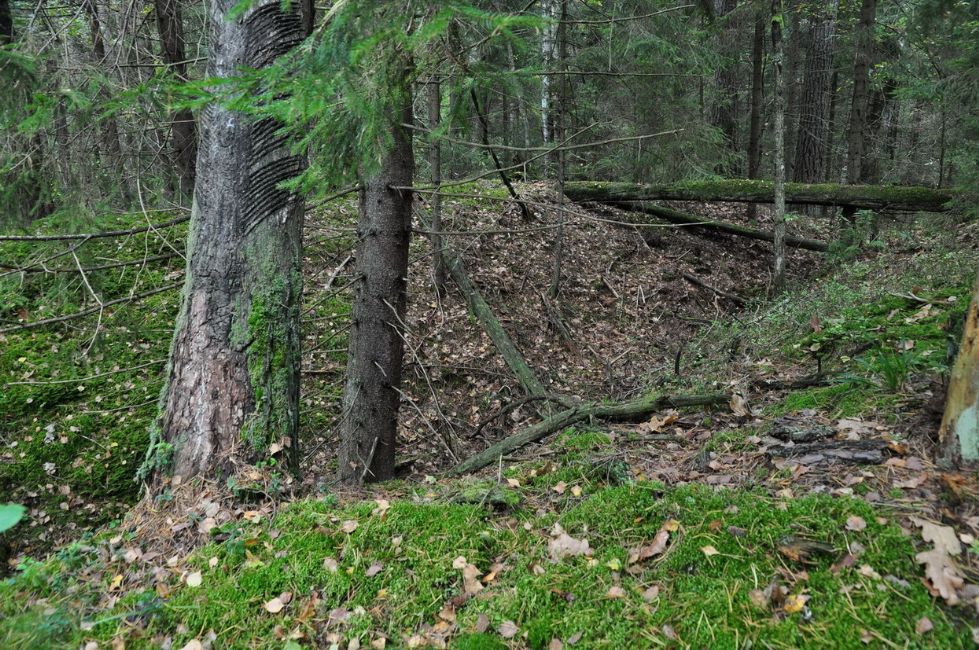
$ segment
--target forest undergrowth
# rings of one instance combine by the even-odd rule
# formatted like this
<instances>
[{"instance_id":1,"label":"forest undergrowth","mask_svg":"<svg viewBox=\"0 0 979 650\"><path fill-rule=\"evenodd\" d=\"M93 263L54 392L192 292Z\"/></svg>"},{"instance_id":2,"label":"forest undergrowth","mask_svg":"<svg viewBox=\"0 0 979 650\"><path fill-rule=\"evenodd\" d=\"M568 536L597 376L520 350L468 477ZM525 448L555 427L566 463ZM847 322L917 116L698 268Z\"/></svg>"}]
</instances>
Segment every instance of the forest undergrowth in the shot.
<instances>
[{"instance_id":1,"label":"forest undergrowth","mask_svg":"<svg viewBox=\"0 0 979 650\"><path fill-rule=\"evenodd\" d=\"M353 202L338 201L308 216L305 259L302 475L295 480L274 459L256 470L255 483L186 510L123 516L142 492L134 476L143 460L179 295L174 289L101 310L98 305L180 282L182 230L148 231L120 240L88 241L72 256L42 265L91 268L88 273L10 272L0 279L5 324L96 308L90 316L34 330L0 333L0 492L30 507L29 519L3 542L13 574L0 585L0 644L4 647L535 647L733 647L763 640L772 647L795 647L828 637L853 646L968 647L976 633L977 481L973 474L942 472L932 461L949 357L968 299L979 235L976 225L910 219L883 221L879 238L864 247L789 254L790 293L771 303L766 243L672 227L622 228L612 208L576 207L568 214L561 298L549 301L553 226L563 216L544 185L522 186L539 213L529 227L495 187L473 185L446 202L445 230L486 233L446 238L547 388L569 400L622 400L645 395L725 390L735 395L728 409L668 411L634 424L584 422L468 477L448 479L445 469L539 418L457 293L439 300L431 290L429 244L418 235L412 248L398 482L356 491L331 484L349 312ZM5 242L2 257L17 266L39 265L45 251ZM834 223L801 216L789 226L796 234L829 240ZM709 216L748 224L744 206L684 206ZM119 215L118 228L145 226L147 215ZM928 557L936 549L955 557L955 572ZM64 233L65 223L54 220L38 229ZM101 269L95 267L144 258L146 263Z\"/></svg>"}]
</instances>

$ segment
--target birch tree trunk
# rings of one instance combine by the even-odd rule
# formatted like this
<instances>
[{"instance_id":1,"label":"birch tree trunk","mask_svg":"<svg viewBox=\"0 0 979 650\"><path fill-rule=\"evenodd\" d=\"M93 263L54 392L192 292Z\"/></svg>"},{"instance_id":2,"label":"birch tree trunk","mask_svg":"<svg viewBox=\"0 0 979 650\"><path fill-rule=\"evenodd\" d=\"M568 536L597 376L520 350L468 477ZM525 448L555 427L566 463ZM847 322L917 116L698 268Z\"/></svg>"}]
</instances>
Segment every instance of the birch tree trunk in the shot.
<instances>
[{"instance_id":1,"label":"birch tree trunk","mask_svg":"<svg viewBox=\"0 0 979 650\"><path fill-rule=\"evenodd\" d=\"M785 182L786 175L785 164L785 126L786 92L783 66L784 46L782 36L782 27L784 23L784 10L782 0L772 0L771 11L771 35L773 55L773 68L775 89L774 128L775 167L774 190L774 266L773 275L774 291L777 296L785 290Z\"/></svg>"},{"instance_id":2,"label":"birch tree trunk","mask_svg":"<svg viewBox=\"0 0 979 650\"><path fill-rule=\"evenodd\" d=\"M196 164L200 181L196 186L189 233L186 278L170 356L157 431L144 470L156 470L158 487L166 476L232 477L241 466L268 458L272 442L290 446L290 459L294 462L298 445L300 274L303 201L280 185L303 170L304 157L293 155L277 121L247 117L217 103L205 107L201 117L201 145ZM208 6L211 33L207 77L226 79L234 78L241 68L263 68L298 44L304 36L302 9L294 2L285 9L279 0L259 0L237 18L228 17L238 0L213 0Z\"/></svg>"},{"instance_id":3,"label":"birch tree trunk","mask_svg":"<svg viewBox=\"0 0 979 650\"><path fill-rule=\"evenodd\" d=\"M406 309L406 282L411 224L412 193L396 188L411 187L414 174L411 132L400 125L413 122L410 90L406 81L401 93L404 98L401 114L392 120L393 144L377 173L361 185L356 272L358 279L352 308L339 461L339 478L347 484L388 480L394 476L397 426L401 395L400 387L403 361L404 320Z\"/></svg>"}]
</instances>

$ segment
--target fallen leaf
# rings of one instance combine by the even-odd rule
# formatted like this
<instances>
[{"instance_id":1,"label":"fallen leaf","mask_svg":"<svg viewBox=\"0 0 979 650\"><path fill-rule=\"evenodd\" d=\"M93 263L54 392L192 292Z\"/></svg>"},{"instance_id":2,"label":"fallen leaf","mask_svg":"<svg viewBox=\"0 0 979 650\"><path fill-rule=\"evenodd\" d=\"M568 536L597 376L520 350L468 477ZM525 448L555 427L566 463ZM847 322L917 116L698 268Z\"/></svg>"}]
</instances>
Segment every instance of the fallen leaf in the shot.
<instances>
[{"instance_id":1,"label":"fallen leaf","mask_svg":"<svg viewBox=\"0 0 979 650\"><path fill-rule=\"evenodd\" d=\"M932 622L926 617L921 617L916 623L916 627L915 627L917 634L922 635L933 630L934 626Z\"/></svg>"},{"instance_id":2,"label":"fallen leaf","mask_svg":"<svg viewBox=\"0 0 979 650\"><path fill-rule=\"evenodd\" d=\"M202 582L202 574L199 572L194 572L189 574L186 578L186 583L189 587L196 588L201 586Z\"/></svg>"},{"instance_id":3,"label":"fallen leaf","mask_svg":"<svg viewBox=\"0 0 979 650\"><path fill-rule=\"evenodd\" d=\"M567 535L559 525L555 525L554 532L557 536L551 539L548 545L549 553L553 562L561 561L564 557L582 556L580 555L589 556L592 552L587 539L577 539Z\"/></svg>"},{"instance_id":4,"label":"fallen leaf","mask_svg":"<svg viewBox=\"0 0 979 650\"><path fill-rule=\"evenodd\" d=\"M576 485L571 488L572 495L576 497L580 497L582 493L582 489L581 487Z\"/></svg>"},{"instance_id":5,"label":"fallen leaf","mask_svg":"<svg viewBox=\"0 0 979 650\"><path fill-rule=\"evenodd\" d=\"M265 603L264 607L268 612L273 614L277 614L282 611L285 606L285 604L277 597L272 599Z\"/></svg>"},{"instance_id":6,"label":"fallen leaf","mask_svg":"<svg viewBox=\"0 0 979 650\"><path fill-rule=\"evenodd\" d=\"M930 583L933 593L944 598L949 605L955 605L960 601L956 590L963 586L964 581L958 572L947 552L937 547L927 551L916 554L916 562L925 565L926 578Z\"/></svg>"},{"instance_id":7,"label":"fallen leaf","mask_svg":"<svg viewBox=\"0 0 979 650\"><path fill-rule=\"evenodd\" d=\"M680 522L674 519L668 519L662 525L661 529L670 532L676 532L680 527Z\"/></svg>"},{"instance_id":8,"label":"fallen leaf","mask_svg":"<svg viewBox=\"0 0 979 650\"><path fill-rule=\"evenodd\" d=\"M467 595L474 595L484 588L484 586L479 580L480 573L475 565L467 564L462 570L463 574L464 590Z\"/></svg>"},{"instance_id":9,"label":"fallen leaf","mask_svg":"<svg viewBox=\"0 0 979 650\"><path fill-rule=\"evenodd\" d=\"M804 608L810 597L808 595L798 594L794 594L786 597L783 608L786 613L792 614L801 612Z\"/></svg>"},{"instance_id":10,"label":"fallen leaf","mask_svg":"<svg viewBox=\"0 0 979 650\"><path fill-rule=\"evenodd\" d=\"M867 525L865 520L858 516L854 515L849 517L846 521L846 529L852 531L856 532L863 531Z\"/></svg>"},{"instance_id":11,"label":"fallen leaf","mask_svg":"<svg viewBox=\"0 0 979 650\"><path fill-rule=\"evenodd\" d=\"M613 585L606 593L606 597L610 599L616 599L625 597L625 592L621 586L617 585Z\"/></svg>"},{"instance_id":12,"label":"fallen leaf","mask_svg":"<svg viewBox=\"0 0 979 650\"><path fill-rule=\"evenodd\" d=\"M643 599L647 602L651 602L657 599L659 595L660 589L659 585L653 585L645 590L642 595Z\"/></svg>"},{"instance_id":13,"label":"fallen leaf","mask_svg":"<svg viewBox=\"0 0 979 650\"><path fill-rule=\"evenodd\" d=\"M548 650L563 650L563 644L560 639L555 637L551 639L551 640L548 646Z\"/></svg>"},{"instance_id":14,"label":"fallen leaf","mask_svg":"<svg viewBox=\"0 0 979 650\"><path fill-rule=\"evenodd\" d=\"M516 635L519 630L518 626L514 622L507 620L500 624L500 625L497 629L498 633L505 639L509 639Z\"/></svg>"},{"instance_id":15,"label":"fallen leaf","mask_svg":"<svg viewBox=\"0 0 979 650\"><path fill-rule=\"evenodd\" d=\"M628 559L628 564L634 564L654 556L660 554L664 551L669 540L670 532L664 529L659 531L651 544L647 545L631 550Z\"/></svg>"},{"instance_id":16,"label":"fallen leaf","mask_svg":"<svg viewBox=\"0 0 979 650\"><path fill-rule=\"evenodd\" d=\"M328 557L323 560L323 565L326 569L332 573L338 572L338 563L333 557Z\"/></svg>"},{"instance_id":17,"label":"fallen leaf","mask_svg":"<svg viewBox=\"0 0 979 650\"><path fill-rule=\"evenodd\" d=\"M356 520L348 520L344 521L340 529L342 533L350 534L354 532L358 528L359 524Z\"/></svg>"},{"instance_id":18,"label":"fallen leaf","mask_svg":"<svg viewBox=\"0 0 979 650\"><path fill-rule=\"evenodd\" d=\"M383 499L376 499L375 502L378 506L372 512L372 514L378 516L383 519L386 516L387 512L390 508L390 504L387 500Z\"/></svg>"},{"instance_id":19,"label":"fallen leaf","mask_svg":"<svg viewBox=\"0 0 979 650\"><path fill-rule=\"evenodd\" d=\"M711 545L707 545L700 549L705 556L710 557L714 556L719 554L719 551L715 547Z\"/></svg>"},{"instance_id":20,"label":"fallen leaf","mask_svg":"<svg viewBox=\"0 0 979 650\"><path fill-rule=\"evenodd\" d=\"M181 650L203 650L203 646L201 642L197 639L193 639L183 646Z\"/></svg>"},{"instance_id":21,"label":"fallen leaf","mask_svg":"<svg viewBox=\"0 0 979 650\"><path fill-rule=\"evenodd\" d=\"M484 614L480 614L476 622L475 627L475 631L479 633L484 633L489 628L490 622L488 617Z\"/></svg>"},{"instance_id":22,"label":"fallen leaf","mask_svg":"<svg viewBox=\"0 0 979 650\"><path fill-rule=\"evenodd\" d=\"M941 525L925 520L917 519L913 519L914 523L922 528L921 535L925 541L933 543L936 549L939 549L951 555L959 555L962 549L957 536L953 528Z\"/></svg>"},{"instance_id":23,"label":"fallen leaf","mask_svg":"<svg viewBox=\"0 0 979 650\"><path fill-rule=\"evenodd\" d=\"M558 494L563 494L567 488L567 484L563 481L560 481L551 489Z\"/></svg>"},{"instance_id":24,"label":"fallen leaf","mask_svg":"<svg viewBox=\"0 0 979 650\"><path fill-rule=\"evenodd\" d=\"M382 570L384 565L379 562L373 562L368 568L365 573L365 576L369 578L373 577L378 574Z\"/></svg>"}]
</instances>

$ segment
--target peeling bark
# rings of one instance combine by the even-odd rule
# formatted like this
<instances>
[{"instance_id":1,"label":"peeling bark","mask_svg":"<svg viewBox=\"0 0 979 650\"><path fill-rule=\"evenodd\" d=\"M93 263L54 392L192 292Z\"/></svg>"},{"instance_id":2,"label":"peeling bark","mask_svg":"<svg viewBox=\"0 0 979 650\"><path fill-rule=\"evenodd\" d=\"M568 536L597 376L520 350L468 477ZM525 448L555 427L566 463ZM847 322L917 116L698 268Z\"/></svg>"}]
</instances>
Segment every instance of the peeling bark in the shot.
<instances>
[{"instance_id":1,"label":"peeling bark","mask_svg":"<svg viewBox=\"0 0 979 650\"><path fill-rule=\"evenodd\" d=\"M238 467L267 457L269 444L285 439L295 457L298 427L300 262L303 204L300 198L281 188L281 183L300 173L305 159L292 154L278 122L268 119L253 119L214 103L203 111L201 121L202 140L196 166L202 181L196 186L189 234L187 271L158 423L144 470L156 470L158 487L166 476L232 476ZM285 11L277 0L258 2L233 21L227 15L238 3L234 0L217 0L210 4L211 45L207 76L232 79L242 67L262 68L300 42L303 36L302 16L295 2Z\"/></svg>"}]
</instances>

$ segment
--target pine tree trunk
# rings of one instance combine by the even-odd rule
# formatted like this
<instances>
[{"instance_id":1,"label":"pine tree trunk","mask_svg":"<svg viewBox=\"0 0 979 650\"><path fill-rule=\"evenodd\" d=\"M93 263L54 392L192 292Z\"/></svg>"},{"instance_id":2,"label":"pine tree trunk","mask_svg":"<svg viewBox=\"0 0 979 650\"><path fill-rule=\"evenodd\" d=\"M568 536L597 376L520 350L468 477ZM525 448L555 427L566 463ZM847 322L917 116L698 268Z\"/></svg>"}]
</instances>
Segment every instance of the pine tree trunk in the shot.
<instances>
[{"instance_id":1,"label":"pine tree trunk","mask_svg":"<svg viewBox=\"0 0 979 650\"><path fill-rule=\"evenodd\" d=\"M557 22L556 0L541 0L543 23L541 37L541 59L545 72L550 70L554 60ZM541 95L540 99L542 139L545 145L553 141L553 134L551 110L552 96L552 81L550 75L544 73L541 77Z\"/></svg>"},{"instance_id":2,"label":"pine tree trunk","mask_svg":"<svg viewBox=\"0 0 979 650\"><path fill-rule=\"evenodd\" d=\"M953 369L947 393L946 406L939 437L943 450L944 459L947 463L955 465L963 462L974 462L979 460L979 275L977 275L958 353Z\"/></svg>"},{"instance_id":3,"label":"pine tree trunk","mask_svg":"<svg viewBox=\"0 0 979 650\"><path fill-rule=\"evenodd\" d=\"M394 476L396 440L403 359L403 341L412 199L411 192L392 188L411 186L415 174L410 131L399 126L412 122L411 100L406 87L407 101L393 125L393 146L376 175L363 183L360 198L356 275L359 279L352 307L346 383L343 402L343 420L339 461L339 479L348 483L388 480Z\"/></svg>"},{"instance_id":4,"label":"pine tree trunk","mask_svg":"<svg viewBox=\"0 0 979 650\"><path fill-rule=\"evenodd\" d=\"M783 66L784 46L782 40L782 26L785 15L782 0L772 0L771 35L772 42L775 103L774 115L775 167L774 190L774 239L773 243L774 253L773 287L776 295L782 293L785 288L785 184L786 177L785 162L785 123L786 93Z\"/></svg>"},{"instance_id":5,"label":"pine tree trunk","mask_svg":"<svg viewBox=\"0 0 979 650\"><path fill-rule=\"evenodd\" d=\"M764 72L763 68L764 50L765 15L760 7L756 7L754 29L752 45L752 72L751 109L749 125L748 161L748 178L755 179L759 177L761 159L762 121L764 98Z\"/></svg>"},{"instance_id":6,"label":"pine tree trunk","mask_svg":"<svg viewBox=\"0 0 979 650\"><path fill-rule=\"evenodd\" d=\"M431 200L431 208L432 212L430 241L433 249L433 266L434 286L438 296L445 296L446 273L444 261L441 253L443 246L441 234L442 228L442 197L440 192L441 182L441 140L433 135L430 146L429 157L431 172L431 180L434 191ZM429 129L434 132L438 129L441 121L441 85L437 77L433 77L429 84L428 110L429 116Z\"/></svg>"},{"instance_id":7,"label":"pine tree trunk","mask_svg":"<svg viewBox=\"0 0 979 650\"><path fill-rule=\"evenodd\" d=\"M186 61L183 22L179 0L155 0L155 8L163 60L172 76L179 81L186 81ZM192 112L187 109L180 109L172 114L171 141L173 156L180 177L180 190L183 195L193 194L197 154L196 125Z\"/></svg>"},{"instance_id":8,"label":"pine tree trunk","mask_svg":"<svg viewBox=\"0 0 979 650\"><path fill-rule=\"evenodd\" d=\"M800 105L800 113L792 181L810 183L822 182L824 175L824 163L828 136L827 113L832 67L834 37L838 0L832 0L818 17L811 31L810 44L807 54Z\"/></svg>"},{"instance_id":9,"label":"pine tree trunk","mask_svg":"<svg viewBox=\"0 0 979 650\"><path fill-rule=\"evenodd\" d=\"M868 75L873 47L873 33L876 9L876 0L862 0L859 22L857 26L853 73L853 90L848 131L847 182L853 184L859 183L862 178L862 168L865 158L868 100Z\"/></svg>"},{"instance_id":10,"label":"pine tree trunk","mask_svg":"<svg viewBox=\"0 0 979 650\"><path fill-rule=\"evenodd\" d=\"M737 4L737 0L715 0L715 14L724 23L719 39L718 47L722 60L715 74L715 83L717 95L713 118L714 126L719 129L725 141L727 149L732 152L738 152L737 123L737 103L738 77L737 73L738 25L733 13ZM726 175L738 175L736 159L731 163L718 171Z\"/></svg>"},{"instance_id":11,"label":"pine tree trunk","mask_svg":"<svg viewBox=\"0 0 979 650\"><path fill-rule=\"evenodd\" d=\"M557 152L557 180L559 223L556 231L553 252L554 256L549 291L549 295L552 299L557 298L560 290L564 253L565 217L564 204L565 200L564 187L566 172L566 152L563 148ZM564 141L567 133L568 103L570 75L563 74L559 80L558 105L554 112L555 124L555 140L560 143ZM568 42L567 35L568 6L566 0L560 0L560 21L558 27L558 66L561 71L567 71Z\"/></svg>"},{"instance_id":12,"label":"pine tree trunk","mask_svg":"<svg viewBox=\"0 0 979 650\"><path fill-rule=\"evenodd\" d=\"M293 155L275 120L251 118L214 103L202 111L198 170L188 243L188 263L180 313L174 335L158 431L145 468L158 470L158 486L166 475L221 477L234 475L239 467L268 458L272 442L291 447L291 460L297 455L299 395L302 199L281 188L281 183L296 176L304 167L304 157ZM207 77L223 79L235 78L241 68L263 68L303 39L303 18L298 3L285 9L279 0L259 0L238 18L228 18L238 0L214 0L209 4L210 46Z\"/></svg>"}]
</instances>

